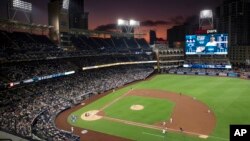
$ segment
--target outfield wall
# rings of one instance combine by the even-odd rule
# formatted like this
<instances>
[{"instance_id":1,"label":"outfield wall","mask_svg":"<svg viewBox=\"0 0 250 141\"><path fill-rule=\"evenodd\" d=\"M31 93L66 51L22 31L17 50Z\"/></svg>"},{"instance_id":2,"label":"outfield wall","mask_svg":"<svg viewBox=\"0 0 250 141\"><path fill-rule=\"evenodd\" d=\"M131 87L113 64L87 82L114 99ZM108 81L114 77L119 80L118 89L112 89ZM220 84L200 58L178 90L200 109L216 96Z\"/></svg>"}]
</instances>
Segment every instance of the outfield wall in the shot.
<instances>
[{"instance_id":1,"label":"outfield wall","mask_svg":"<svg viewBox=\"0 0 250 141\"><path fill-rule=\"evenodd\" d=\"M207 76L212 76L227 77L232 77L237 78L250 79L250 75L245 75L238 73L212 73L196 72L188 72L176 71L174 72L167 72L170 74L186 75L192 75Z\"/></svg>"}]
</instances>

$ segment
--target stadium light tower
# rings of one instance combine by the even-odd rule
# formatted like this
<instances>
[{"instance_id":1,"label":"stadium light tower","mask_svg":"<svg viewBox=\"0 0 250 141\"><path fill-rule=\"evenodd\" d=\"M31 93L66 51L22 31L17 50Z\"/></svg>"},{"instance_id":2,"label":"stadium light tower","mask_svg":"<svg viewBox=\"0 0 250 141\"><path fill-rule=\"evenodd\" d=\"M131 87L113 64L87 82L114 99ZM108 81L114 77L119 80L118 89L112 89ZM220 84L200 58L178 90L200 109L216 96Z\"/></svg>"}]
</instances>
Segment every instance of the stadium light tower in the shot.
<instances>
[{"instance_id":1,"label":"stadium light tower","mask_svg":"<svg viewBox=\"0 0 250 141\"><path fill-rule=\"evenodd\" d=\"M66 10L70 9L69 8L69 4L70 0L63 0L63 4L62 8Z\"/></svg>"},{"instance_id":2,"label":"stadium light tower","mask_svg":"<svg viewBox=\"0 0 250 141\"><path fill-rule=\"evenodd\" d=\"M11 16L11 20L15 20L15 19L17 12L21 12L24 13L24 14L26 18L29 23L32 23L32 15L31 17L32 13L31 15L32 9L32 5L31 3L20 0L12 0L10 5L10 9L13 10L13 15Z\"/></svg>"},{"instance_id":3,"label":"stadium light tower","mask_svg":"<svg viewBox=\"0 0 250 141\"><path fill-rule=\"evenodd\" d=\"M213 23L213 14L212 10L206 9L207 10L203 10L200 12L199 21L199 28L201 29L205 29L203 28L208 29L212 29L214 28Z\"/></svg>"},{"instance_id":4,"label":"stadium light tower","mask_svg":"<svg viewBox=\"0 0 250 141\"><path fill-rule=\"evenodd\" d=\"M140 26L140 22L135 20L128 20L118 19L117 22L118 28L122 31L125 31L123 30L124 28L126 33L132 33L132 32L135 28Z\"/></svg>"}]
</instances>

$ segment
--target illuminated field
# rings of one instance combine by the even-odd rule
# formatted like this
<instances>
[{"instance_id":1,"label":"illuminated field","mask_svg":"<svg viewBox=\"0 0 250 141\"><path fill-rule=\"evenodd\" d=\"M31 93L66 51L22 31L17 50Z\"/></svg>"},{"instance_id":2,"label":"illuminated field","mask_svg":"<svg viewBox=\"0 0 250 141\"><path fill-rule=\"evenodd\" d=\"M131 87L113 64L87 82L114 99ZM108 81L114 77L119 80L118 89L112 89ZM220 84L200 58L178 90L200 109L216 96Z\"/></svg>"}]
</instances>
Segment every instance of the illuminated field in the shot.
<instances>
[{"instance_id":1,"label":"illuminated field","mask_svg":"<svg viewBox=\"0 0 250 141\"><path fill-rule=\"evenodd\" d=\"M161 131L148 128L145 128L111 121L104 118L99 120L89 122L80 119L75 123L71 123L69 116L68 118L68 122L73 125L79 127L101 132L134 140L148 141L153 140L160 141L164 140L173 141L181 140L190 141L218 141L229 140L229 124L250 124L250 113L247 111L250 107L249 103L250 95L249 96L250 88L250 81L240 79L202 76L157 75L157 76L150 80L141 82L122 89L106 96L94 102L87 106L80 109L72 114L79 116L83 113L91 110L100 109L108 103L118 98L128 92L132 86L135 90L140 89L160 90L174 92L193 97L207 105L214 113L216 118L216 126L211 135L210 133L208 140L189 135L173 132L169 132L163 135ZM136 117L131 117L132 115L130 110L124 112L124 107L119 106L124 105L128 110L128 106L138 101L137 97L130 99L120 99L111 106L106 109L107 115L120 119L124 119L132 121L141 121ZM151 123L149 119L149 122L146 115L141 120L142 123ZM123 115L117 115L117 111L119 114L119 107L122 108ZM160 121L163 119L148 116L155 120L155 119ZM166 109L166 114L170 113L171 109ZM171 103L165 106L171 107ZM165 117L169 117L167 114ZM140 104L144 104L137 102Z\"/></svg>"}]
</instances>

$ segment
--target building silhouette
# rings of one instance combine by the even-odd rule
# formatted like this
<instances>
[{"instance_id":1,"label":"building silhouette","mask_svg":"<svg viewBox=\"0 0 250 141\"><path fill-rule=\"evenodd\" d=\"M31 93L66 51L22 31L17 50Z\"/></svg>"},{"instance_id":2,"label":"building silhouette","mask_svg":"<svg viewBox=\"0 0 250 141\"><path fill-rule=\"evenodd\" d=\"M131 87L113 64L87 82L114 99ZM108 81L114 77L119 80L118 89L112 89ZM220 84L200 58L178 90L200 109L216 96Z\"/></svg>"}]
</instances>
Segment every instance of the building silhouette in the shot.
<instances>
[{"instance_id":1,"label":"building silhouette","mask_svg":"<svg viewBox=\"0 0 250 141\"><path fill-rule=\"evenodd\" d=\"M150 45L154 45L157 40L157 38L156 31L152 30L151 29L149 33L150 37Z\"/></svg>"},{"instance_id":2,"label":"building silhouette","mask_svg":"<svg viewBox=\"0 0 250 141\"><path fill-rule=\"evenodd\" d=\"M223 3L216 8L216 21L215 25L219 33L227 33L229 36L229 57L232 64L241 66L250 65L250 64L246 62L249 62L250 56L250 4L250 0L224 0Z\"/></svg>"},{"instance_id":3,"label":"building silhouette","mask_svg":"<svg viewBox=\"0 0 250 141\"><path fill-rule=\"evenodd\" d=\"M216 27L219 33L228 33L229 35L229 45L250 45L250 7L250 0L225 0L221 5L216 8L216 23Z\"/></svg>"}]
</instances>

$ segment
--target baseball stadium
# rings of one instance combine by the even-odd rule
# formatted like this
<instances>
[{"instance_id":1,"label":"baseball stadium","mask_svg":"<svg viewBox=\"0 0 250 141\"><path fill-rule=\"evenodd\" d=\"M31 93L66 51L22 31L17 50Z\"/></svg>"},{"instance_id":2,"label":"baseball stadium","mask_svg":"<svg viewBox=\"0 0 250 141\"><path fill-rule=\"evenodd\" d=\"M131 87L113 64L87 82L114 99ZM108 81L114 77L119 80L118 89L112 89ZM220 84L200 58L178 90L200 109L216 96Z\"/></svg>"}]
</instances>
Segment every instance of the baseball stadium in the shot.
<instances>
[{"instance_id":1,"label":"baseball stadium","mask_svg":"<svg viewBox=\"0 0 250 141\"><path fill-rule=\"evenodd\" d=\"M48 24L35 24L32 19L37 16L35 12L38 3L31 0L1 0L0 35L0 130L0 140L13 141L146 141L234 141L231 137L231 125L250 125L250 119L250 47L243 39L250 39L250 24L246 23L235 27L227 27L231 29L240 27L244 30L244 34L234 34L232 30L224 30L222 22L226 24L225 19L221 20L224 15L218 11L231 9L233 4L241 5L243 11L250 5L250 1L240 0L223 0L216 10L210 9L200 10L195 20L187 20L181 25L175 25L167 30L167 41L154 37L152 28L148 34L143 29L148 23L130 19L118 19L112 30L103 31L100 27L94 30L89 30L89 18L96 13L86 13L85 6L86 0L49 0L45 3L48 14ZM244 23L243 19L250 21L250 13L244 15L239 24ZM234 38L239 39L236 44ZM146 40L149 35L150 41Z\"/></svg>"}]
</instances>

